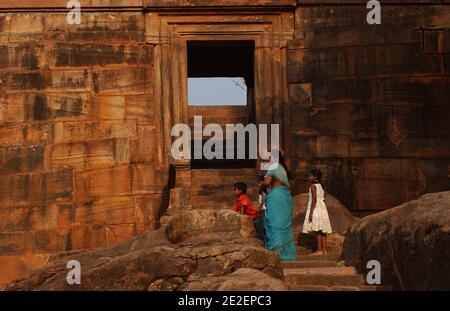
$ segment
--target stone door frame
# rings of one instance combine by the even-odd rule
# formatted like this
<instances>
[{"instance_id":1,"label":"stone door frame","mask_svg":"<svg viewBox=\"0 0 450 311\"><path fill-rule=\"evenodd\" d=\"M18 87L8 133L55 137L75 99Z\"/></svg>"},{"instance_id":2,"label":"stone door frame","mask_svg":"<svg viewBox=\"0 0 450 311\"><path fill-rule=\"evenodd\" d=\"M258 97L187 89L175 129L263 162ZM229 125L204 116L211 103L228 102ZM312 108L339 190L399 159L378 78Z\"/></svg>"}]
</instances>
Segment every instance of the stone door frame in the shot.
<instances>
[{"instance_id":1,"label":"stone door frame","mask_svg":"<svg viewBox=\"0 0 450 311\"><path fill-rule=\"evenodd\" d=\"M236 12L211 9L207 10L183 12L179 10L167 11L146 12L146 43L154 45L154 65L155 99L157 106L156 120L158 120L159 132L158 160L160 165L185 167L190 165L190 160L177 161L171 157L170 150L172 141L171 134L172 126L179 123L188 124L187 73L187 41L194 40L250 40L255 42L255 87L254 92L255 118L257 124L269 124L276 123L280 124L281 137L281 143L289 156L287 133L290 128L288 114L288 88L286 67L287 61L286 49L288 40L292 39L294 35L294 10L266 11L260 11Z\"/></svg>"}]
</instances>

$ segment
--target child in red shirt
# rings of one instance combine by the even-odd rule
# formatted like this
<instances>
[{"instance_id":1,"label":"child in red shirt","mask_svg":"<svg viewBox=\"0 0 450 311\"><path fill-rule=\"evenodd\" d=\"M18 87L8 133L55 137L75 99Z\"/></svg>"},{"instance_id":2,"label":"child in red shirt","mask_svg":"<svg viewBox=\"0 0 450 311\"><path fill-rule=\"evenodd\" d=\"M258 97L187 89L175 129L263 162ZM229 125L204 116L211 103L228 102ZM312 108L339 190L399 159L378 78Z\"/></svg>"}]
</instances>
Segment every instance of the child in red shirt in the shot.
<instances>
[{"instance_id":1,"label":"child in red shirt","mask_svg":"<svg viewBox=\"0 0 450 311\"><path fill-rule=\"evenodd\" d=\"M261 232L259 232L260 226L257 225L258 219L262 215L252 204L248 196L246 195L247 191L247 185L242 182L238 183L234 184L234 190L233 192L236 197L236 201L232 209L234 211L246 215L252 219L254 223L257 236L259 238L263 237Z\"/></svg>"}]
</instances>

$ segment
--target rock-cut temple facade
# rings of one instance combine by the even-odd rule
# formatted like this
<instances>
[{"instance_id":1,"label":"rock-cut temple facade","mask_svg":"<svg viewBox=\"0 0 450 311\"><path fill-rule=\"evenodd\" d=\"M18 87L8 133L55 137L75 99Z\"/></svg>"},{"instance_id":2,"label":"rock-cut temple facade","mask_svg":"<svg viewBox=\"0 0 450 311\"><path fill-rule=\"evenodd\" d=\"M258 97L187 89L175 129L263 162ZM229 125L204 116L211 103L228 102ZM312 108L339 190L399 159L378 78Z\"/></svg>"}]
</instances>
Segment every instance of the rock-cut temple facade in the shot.
<instances>
[{"instance_id":1,"label":"rock-cut temple facade","mask_svg":"<svg viewBox=\"0 0 450 311\"><path fill-rule=\"evenodd\" d=\"M159 227L161 218L172 210L230 206L233 182L244 180L254 189L258 173L258 160L176 160L171 153L171 130L176 123L193 124L194 116L203 116L203 124L280 124L280 144L284 152L294 195L307 191L306 175L309 168L316 167L322 171L325 190L338 199L356 215L365 215L390 208L428 193L449 190L450 167L450 1L382 0L380 24L368 24L367 0L98 0L81 1L80 23L69 23L65 0L0 0L0 284L22 276L59 256L113 245ZM246 106L189 106L187 79L199 77L242 77L246 83L247 101Z\"/></svg>"}]
</instances>

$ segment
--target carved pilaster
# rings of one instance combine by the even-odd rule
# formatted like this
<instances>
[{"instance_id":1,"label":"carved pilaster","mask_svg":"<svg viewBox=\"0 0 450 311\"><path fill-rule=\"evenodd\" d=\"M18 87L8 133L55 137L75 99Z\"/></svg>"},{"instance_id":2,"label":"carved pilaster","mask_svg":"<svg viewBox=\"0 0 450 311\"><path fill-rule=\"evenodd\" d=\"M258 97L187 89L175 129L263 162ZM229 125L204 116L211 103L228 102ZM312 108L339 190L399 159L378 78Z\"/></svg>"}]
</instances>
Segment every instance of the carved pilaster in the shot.
<instances>
[{"instance_id":1,"label":"carved pilaster","mask_svg":"<svg viewBox=\"0 0 450 311\"><path fill-rule=\"evenodd\" d=\"M171 164L171 174L173 174L173 186L170 190L170 199L168 211L169 213L174 212L181 209L191 209L191 171L190 162L183 162L179 161L181 162Z\"/></svg>"}]
</instances>

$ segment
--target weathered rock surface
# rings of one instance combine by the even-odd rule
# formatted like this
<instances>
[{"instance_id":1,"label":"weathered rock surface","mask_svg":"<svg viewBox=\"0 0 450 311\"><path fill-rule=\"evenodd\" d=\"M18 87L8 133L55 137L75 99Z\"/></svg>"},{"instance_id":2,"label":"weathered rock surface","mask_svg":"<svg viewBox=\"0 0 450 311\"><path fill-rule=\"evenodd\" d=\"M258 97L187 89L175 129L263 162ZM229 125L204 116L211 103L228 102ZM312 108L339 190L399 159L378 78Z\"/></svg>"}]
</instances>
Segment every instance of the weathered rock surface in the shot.
<instances>
[{"instance_id":1,"label":"weathered rock surface","mask_svg":"<svg viewBox=\"0 0 450 311\"><path fill-rule=\"evenodd\" d=\"M192 278L180 287L179 290L194 291L285 291L289 289L285 282L282 281L269 276L259 270L246 268L242 268L226 276L218 276L196 278Z\"/></svg>"},{"instance_id":2,"label":"weathered rock surface","mask_svg":"<svg viewBox=\"0 0 450 311\"><path fill-rule=\"evenodd\" d=\"M248 217L242 217L230 210L221 210L211 209L209 210L190 210L177 212L161 221L168 222L170 239L176 242L184 241L196 236L207 234L219 233L223 235L231 234L232 235L241 235L244 237L254 237L256 235L252 220Z\"/></svg>"},{"instance_id":3,"label":"weathered rock surface","mask_svg":"<svg viewBox=\"0 0 450 311\"><path fill-rule=\"evenodd\" d=\"M328 236L328 250L332 252L340 253L344 239L343 235L349 226L355 222L358 219L352 215L342 203L330 194L326 193L325 198L325 202L331 222L332 229L334 233ZM304 193L294 197L293 220L293 231L297 244L301 247L300 252L308 253L316 248L315 234L306 234L302 233L304 220L306 215L308 200L308 194Z\"/></svg>"},{"instance_id":4,"label":"weathered rock surface","mask_svg":"<svg viewBox=\"0 0 450 311\"><path fill-rule=\"evenodd\" d=\"M183 235L183 241L179 242L179 235L175 235L170 232L181 232L180 226L185 224L173 220L159 230L147 233L112 247L105 248L90 252L63 258L52 264L38 271L28 278L12 282L7 286L6 290L152 290L201 289L201 284L220 282L214 278L226 276L242 268L255 269L261 271L265 276L258 274L258 279L262 279L261 289L274 290L283 288L283 276L281 264L278 256L274 253L266 251L257 239L244 237L231 231L206 234L202 236L193 234L188 237ZM242 271L226 279L225 283L218 284L221 290L228 290L235 289L250 290L254 289L254 279L245 280L248 273L243 275ZM81 285L69 285L66 280L68 270L65 266L69 260L78 260L81 265ZM209 225L221 224L222 217L207 217L210 214L206 211L205 219L209 220ZM230 223L239 223L244 216L234 213L227 216ZM194 233L204 233L195 230ZM177 239L171 240L173 236Z\"/></svg>"},{"instance_id":5,"label":"weathered rock surface","mask_svg":"<svg viewBox=\"0 0 450 311\"><path fill-rule=\"evenodd\" d=\"M342 257L347 265L355 265L360 272L367 272L366 263L371 260L378 260L381 264L381 284L392 284L395 289L414 290L450 290L450 268L450 191L423 195L419 199L408 202L389 210L363 218L349 228L344 243Z\"/></svg>"}]
</instances>

